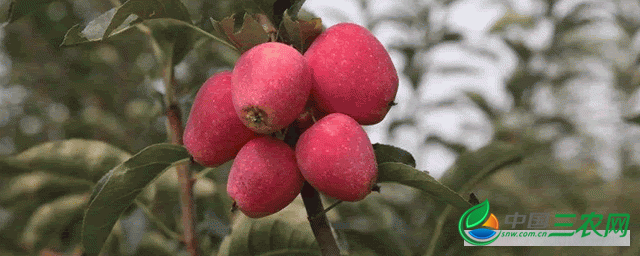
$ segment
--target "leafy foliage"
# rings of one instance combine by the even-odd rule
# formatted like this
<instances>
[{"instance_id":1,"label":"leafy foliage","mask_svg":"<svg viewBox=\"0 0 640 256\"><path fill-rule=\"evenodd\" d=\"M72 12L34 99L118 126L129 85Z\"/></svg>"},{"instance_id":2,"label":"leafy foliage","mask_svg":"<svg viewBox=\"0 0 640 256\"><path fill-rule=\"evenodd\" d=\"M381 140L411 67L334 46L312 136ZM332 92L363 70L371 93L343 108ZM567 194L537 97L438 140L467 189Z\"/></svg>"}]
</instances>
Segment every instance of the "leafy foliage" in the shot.
<instances>
[{"instance_id":1,"label":"leafy foliage","mask_svg":"<svg viewBox=\"0 0 640 256\"><path fill-rule=\"evenodd\" d=\"M129 24L126 23L135 23L140 20L159 18L170 18L175 19L189 23L191 23L190 17L184 5L179 0L169 0L161 1L153 0L149 1L141 0L129 0L119 7L117 7L115 12L104 32L103 39L109 37L116 28Z\"/></svg>"},{"instance_id":2,"label":"leafy foliage","mask_svg":"<svg viewBox=\"0 0 640 256\"><path fill-rule=\"evenodd\" d=\"M284 12L284 18L282 23L284 28L282 37L283 36L287 42L291 43L297 50L303 53L307 50L315 38L320 35L323 31L323 27L321 19L317 18L312 19L308 21L299 19L294 20L295 17L291 17L287 11Z\"/></svg>"},{"instance_id":3,"label":"leafy foliage","mask_svg":"<svg viewBox=\"0 0 640 256\"><path fill-rule=\"evenodd\" d=\"M640 122L637 113L621 113L590 105L630 107L639 85L640 55L630 42L637 39L640 24L631 4L624 3L579 1L572 5L549 0L541 13L523 15L506 4L507 12L486 33L493 40L484 47L431 14L453 12L456 0L420 5L406 4L409 11L387 16L372 12L367 21L374 34L390 27L403 38L403 28L411 32L401 42L380 38L395 59L401 78L410 81L412 103L406 112L392 114L378 127L394 132L389 124L404 120L403 126L417 129L410 136L417 146L408 150L381 144L374 145L383 189L358 203L343 203L327 214L337 233L341 247L351 255L459 255L638 254L637 238L629 248L582 249L578 248L463 248L455 227L458 209L468 208L466 197L471 192L483 201L488 198L497 217L512 211L546 212L551 210L579 213L591 210L639 214L638 175L633 129ZM130 153L166 140L163 112L166 93L156 81L165 74L155 61L171 60L170 68L176 67L177 96L185 121L193 93L213 71L230 68L240 53L272 38L287 42L303 53L324 27L320 19L303 19L302 1L291 0L211 1L187 1L173 0L85 1L13 0L0 3L0 11L7 11L3 45L11 61L11 77L1 77L3 94L19 88L27 88L25 100L8 99L0 101L1 149L11 140L19 154L0 158L0 255L28 255L76 251L81 241L83 212L90 203L87 220L94 228L87 252L103 251L111 255L178 255L185 249L179 245L178 186L174 170L163 171L188 156L179 148L158 144L131 157ZM228 212L231 204L225 190L225 166L203 172L197 183L198 228L204 255L319 255L319 250L299 204L271 217L256 220ZM446 136L434 130L430 119L407 115L462 110L461 120L473 109L488 118L482 126L467 121L459 137ZM434 174L420 171L425 152L437 145L458 158L439 180ZM477 88L493 88L481 64L500 74L496 81L504 81L514 106L497 106L494 100ZM593 153L604 148L621 163L622 177L605 182L598 174L603 156ZM424 90L435 75L447 83L437 85L461 91L459 98L433 103ZM151 223L134 242L132 229L118 223L136 209L147 209L145 219ZM443 48L471 56L472 61L423 63L425 56L432 56ZM621 118L628 122L602 121L615 130L602 138L587 123ZM475 150L473 132L483 133L490 141L486 147ZM555 107L549 111L537 105L539 95L549 95ZM599 104L573 105L586 99L574 96L585 89ZM602 82L615 89L615 94L587 91ZM37 117L42 131L31 134L22 130ZM626 133L621 147L612 147L610 134ZM589 121L581 120L574 110L590 113ZM364 10L374 10L378 1L364 2ZM511 53L515 54L514 71L507 62ZM397 144L401 136L390 136L396 139L382 143ZM419 42L410 42L415 35L425 36Z\"/></svg>"},{"instance_id":4,"label":"leafy foliage","mask_svg":"<svg viewBox=\"0 0 640 256\"><path fill-rule=\"evenodd\" d=\"M498 142L473 152L469 152L461 156L457 161L455 167L447 172L441 179L441 183L460 193L468 193L470 188L474 187L477 183L485 179L490 175L506 166L520 162L524 156L521 151L515 146Z\"/></svg>"},{"instance_id":5,"label":"leafy foliage","mask_svg":"<svg viewBox=\"0 0 640 256\"><path fill-rule=\"evenodd\" d=\"M36 171L34 172L21 175L14 178L9 182L8 186L2 189L3 194L0 198L0 204L5 205L13 205L21 201L28 200L36 200L39 202L47 202L65 194L72 194L85 192L91 188L93 183L88 181L66 176L59 176L44 172Z\"/></svg>"},{"instance_id":6,"label":"leafy foliage","mask_svg":"<svg viewBox=\"0 0 640 256\"><path fill-rule=\"evenodd\" d=\"M6 234L3 239L19 244L29 252L36 252L51 246L59 247L72 246L80 242L80 231L79 226L89 198L89 192L98 178L116 165L130 157L129 153L100 141L76 139L48 142L29 149L17 155L3 159L2 163L10 172L4 174L10 178L2 189L2 196L0 196L0 205L12 210L14 216L24 216L23 221L14 221L9 227L5 227ZM65 232L71 233L71 237L65 243L61 235Z\"/></svg>"},{"instance_id":7,"label":"leafy foliage","mask_svg":"<svg viewBox=\"0 0 640 256\"><path fill-rule=\"evenodd\" d=\"M69 226L74 222L79 220L82 216L88 201L88 195L69 195L58 198L50 203L40 206L31 217L25 228L25 231L22 236L22 243L32 251L39 251L47 246L49 241L61 233L63 229ZM74 233L77 239L79 238L78 234L74 229Z\"/></svg>"},{"instance_id":8,"label":"leafy foliage","mask_svg":"<svg viewBox=\"0 0 640 256\"><path fill-rule=\"evenodd\" d=\"M442 184L426 173L420 171L407 165L400 163L387 162L379 165L379 173L378 182L395 182L416 188L428 193L438 200L444 201L462 209L468 209L471 205L466 200L452 190Z\"/></svg>"},{"instance_id":9,"label":"leafy foliage","mask_svg":"<svg viewBox=\"0 0 640 256\"><path fill-rule=\"evenodd\" d=\"M161 1L155 0L150 1L142 0L130 0L120 6L114 8L100 16L83 27L79 23L68 31L62 43L63 46L71 46L86 43L102 41L125 32L135 27L142 25L148 27L155 39L161 41L168 40L174 42L179 42L179 47L172 53L174 63L179 62L200 40L207 39L212 39L226 44L226 42L192 24L188 12L182 3L177 0L165 0ZM228 44L229 47L236 48Z\"/></svg>"},{"instance_id":10,"label":"leafy foliage","mask_svg":"<svg viewBox=\"0 0 640 256\"><path fill-rule=\"evenodd\" d=\"M267 42L269 40L269 36L263 28L250 14L245 13L242 28L237 32L235 32L235 17L228 17L219 22L212 19L211 21L215 30L218 34L219 37L224 38L231 44L241 52L245 52L254 46Z\"/></svg>"},{"instance_id":11,"label":"leafy foliage","mask_svg":"<svg viewBox=\"0 0 640 256\"><path fill-rule=\"evenodd\" d=\"M130 154L120 149L100 141L96 141L77 139L70 139L72 140L56 141L42 144L25 151L15 156L12 160L29 169L43 170L56 175L64 175L84 179L95 182L101 177L110 169L117 164L122 162L130 157Z\"/></svg>"},{"instance_id":12,"label":"leafy foliage","mask_svg":"<svg viewBox=\"0 0 640 256\"><path fill-rule=\"evenodd\" d=\"M392 162L402 163L410 166L416 168L416 163L414 157L408 152L400 148L391 145L387 145L378 143L374 143L373 146L376 157L376 160L379 165L383 163Z\"/></svg>"},{"instance_id":13,"label":"leafy foliage","mask_svg":"<svg viewBox=\"0 0 640 256\"><path fill-rule=\"evenodd\" d=\"M96 255L100 252L112 229L122 212L128 208L141 191L159 175L177 162L188 160L189 156L183 147L167 144L157 144L146 148L112 170L99 180L91 195L89 204L83 220L83 242L86 252L91 255Z\"/></svg>"},{"instance_id":14,"label":"leafy foliage","mask_svg":"<svg viewBox=\"0 0 640 256\"><path fill-rule=\"evenodd\" d=\"M239 216L232 227L233 231L230 236L226 238L221 246L219 256L229 255L321 255L319 248L307 221L300 201L295 201L283 210L273 215L257 219L252 219L243 215Z\"/></svg>"},{"instance_id":15,"label":"leafy foliage","mask_svg":"<svg viewBox=\"0 0 640 256\"><path fill-rule=\"evenodd\" d=\"M29 14L42 7L54 1L55 0L11 0L9 10L7 17L8 22L14 22L24 16Z\"/></svg>"}]
</instances>

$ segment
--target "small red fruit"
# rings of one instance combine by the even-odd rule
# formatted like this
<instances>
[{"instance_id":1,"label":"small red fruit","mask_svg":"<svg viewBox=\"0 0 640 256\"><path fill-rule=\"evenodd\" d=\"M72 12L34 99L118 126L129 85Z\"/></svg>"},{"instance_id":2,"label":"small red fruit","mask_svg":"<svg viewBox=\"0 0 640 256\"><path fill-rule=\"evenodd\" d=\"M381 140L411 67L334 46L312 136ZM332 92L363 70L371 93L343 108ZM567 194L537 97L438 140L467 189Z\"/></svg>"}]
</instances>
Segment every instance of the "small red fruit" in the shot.
<instances>
[{"instance_id":1,"label":"small red fruit","mask_svg":"<svg viewBox=\"0 0 640 256\"><path fill-rule=\"evenodd\" d=\"M364 27L349 23L340 23L329 28L316 39L304 55L312 71L315 83L311 95L320 111L327 113L341 113L349 115L362 125L369 125L378 123L383 120L391 106L396 94L399 82L396 70L389 55L382 44Z\"/></svg>"},{"instance_id":2,"label":"small red fruit","mask_svg":"<svg viewBox=\"0 0 640 256\"><path fill-rule=\"evenodd\" d=\"M233 72L233 101L236 112L245 125L256 132L266 134L272 133L286 127L294 121L303 111L305 104L308 100L312 85L310 70L304 57L292 47L281 43L271 42L258 45L243 54L236 63Z\"/></svg>"},{"instance_id":3,"label":"small red fruit","mask_svg":"<svg viewBox=\"0 0 640 256\"><path fill-rule=\"evenodd\" d=\"M243 125L235 112L231 98L231 71L223 71L212 76L205 82L199 90L194 100L185 129L183 139L184 145L195 161L204 166L213 167L220 165L234 158L236 154L245 143L258 136L258 135Z\"/></svg>"},{"instance_id":4,"label":"small red fruit","mask_svg":"<svg viewBox=\"0 0 640 256\"><path fill-rule=\"evenodd\" d=\"M229 174L227 186L227 192L235 202L237 207L248 217L257 218L266 216L277 212L289 205L301 191L304 181L296 162L294 151L284 142L269 136L252 139L241 149L234 161Z\"/></svg>"},{"instance_id":5,"label":"small red fruit","mask_svg":"<svg viewBox=\"0 0 640 256\"><path fill-rule=\"evenodd\" d=\"M305 179L316 189L326 195L344 201L358 201L364 199L370 192L377 179L378 169L373 147L364 130L352 117L339 113L332 113L318 121L301 135L296 145L296 158L301 172Z\"/></svg>"}]
</instances>

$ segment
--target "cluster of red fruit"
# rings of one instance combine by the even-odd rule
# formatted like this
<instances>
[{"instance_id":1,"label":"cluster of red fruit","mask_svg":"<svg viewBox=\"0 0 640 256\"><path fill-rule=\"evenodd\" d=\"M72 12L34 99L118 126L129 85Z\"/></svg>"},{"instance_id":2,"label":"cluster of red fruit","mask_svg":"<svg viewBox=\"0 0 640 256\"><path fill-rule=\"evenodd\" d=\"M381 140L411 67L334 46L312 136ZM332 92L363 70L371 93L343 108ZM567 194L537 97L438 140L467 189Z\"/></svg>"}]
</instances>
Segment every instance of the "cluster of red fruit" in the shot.
<instances>
[{"instance_id":1,"label":"cluster of red fruit","mask_svg":"<svg viewBox=\"0 0 640 256\"><path fill-rule=\"evenodd\" d=\"M379 41L365 28L355 24L343 23L329 28L314 41L304 55L286 44L271 42L255 46L240 57L232 72L226 71L215 74L204 83L194 101L184 135L184 144L196 162L206 166L217 166L236 157L229 174L227 190L239 209L249 217L263 217L279 211L291 203L300 192L305 180L325 195L345 201L360 201L369 194L377 178L377 165L372 145L361 125L377 124L384 118L393 102L398 86L398 76L389 55ZM294 122L304 131L293 149L283 141L268 135L288 127ZM310 115L322 119L308 125L300 124Z\"/></svg>"}]
</instances>

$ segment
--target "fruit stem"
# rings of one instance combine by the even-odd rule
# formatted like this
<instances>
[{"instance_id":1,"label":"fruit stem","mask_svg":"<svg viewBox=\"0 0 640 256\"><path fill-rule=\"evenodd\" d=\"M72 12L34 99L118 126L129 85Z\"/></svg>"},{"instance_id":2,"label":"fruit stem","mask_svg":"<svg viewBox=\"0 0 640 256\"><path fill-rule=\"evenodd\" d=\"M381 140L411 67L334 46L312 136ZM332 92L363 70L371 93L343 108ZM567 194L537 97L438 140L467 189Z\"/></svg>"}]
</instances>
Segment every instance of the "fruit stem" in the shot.
<instances>
[{"instance_id":1,"label":"fruit stem","mask_svg":"<svg viewBox=\"0 0 640 256\"><path fill-rule=\"evenodd\" d=\"M308 215L308 219L314 235L320 247L323 256L336 256L340 255L340 251L325 214L323 214L324 209L322 203L319 193L307 182L305 182L301 192L306 211Z\"/></svg>"}]
</instances>

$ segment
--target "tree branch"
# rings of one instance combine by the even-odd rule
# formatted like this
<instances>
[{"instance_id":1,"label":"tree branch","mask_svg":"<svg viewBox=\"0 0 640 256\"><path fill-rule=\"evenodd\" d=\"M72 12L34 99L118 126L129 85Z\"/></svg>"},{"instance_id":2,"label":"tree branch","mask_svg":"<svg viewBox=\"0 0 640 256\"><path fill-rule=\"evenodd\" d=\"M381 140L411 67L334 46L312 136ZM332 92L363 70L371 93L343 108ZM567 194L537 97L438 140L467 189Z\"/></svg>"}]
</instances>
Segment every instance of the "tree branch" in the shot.
<instances>
[{"instance_id":1,"label":"tree branch","mask_svg":"<svg viewBox=\"0 0 640 256\"><path fill-rule=\"evenodd\" d=\"M330 226L325 214L323 213L324 209L318 192L306 181L303 187L301 193L308 216L309 221L315 237L320 247L323 256L335 256L340 255L340 251L338 247Z\"/></svg>"},{"instance_id":2,"label":"tree branch","mask_svg":"<svg viewBox=\"0 0 640 256\"><path fill-rule=\"evenodd\" d=\"M195 227L195 208L193 198L193 191L192 191L195 180L192 176L189 165L177 165L178 178L181 185L180 201L181 203L182 215L181 219L183 227L183 238L190 256L195 256L199 255ZM180 111L177 105L172 104L168 108L167 115L172 132L172 143L175 144L182 145L182 124Z\"/></svg>"},{"instance_id":3,"label":"tree branch","mask_svg":"<svg viewBox=\"0 0 640 256\"><path fill-rule=\"evenodd\" d=\"M190 256L199 256L198 243L195 228L195 209L193 197L193 187L195 180L192 176L190 168L193 161L188 165L182 165L176 166L179 180L181 187L180 199L181 207L181 220L183 227L183 238ZM165 86L165 101L167 105L167 109L166 114L169 125L169 129L168 133L171 140L172 144L183 145L183 130L182 117L179 105L176 99L175 93L177 85L173 77L173 61L172 59L174 42L168 44L165 48L163 62L163 79Z\"/></svg>"}]
</instances>

